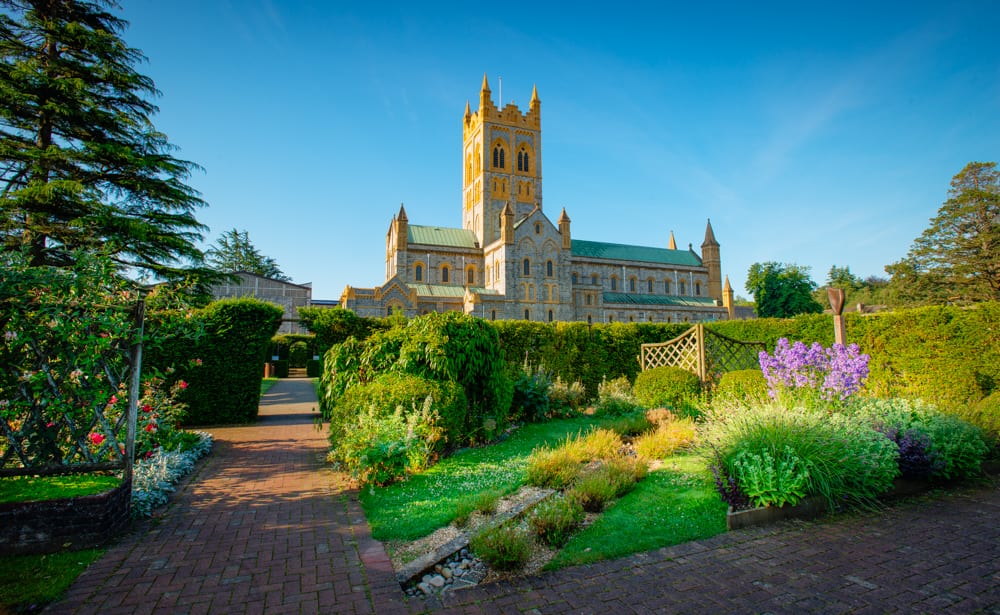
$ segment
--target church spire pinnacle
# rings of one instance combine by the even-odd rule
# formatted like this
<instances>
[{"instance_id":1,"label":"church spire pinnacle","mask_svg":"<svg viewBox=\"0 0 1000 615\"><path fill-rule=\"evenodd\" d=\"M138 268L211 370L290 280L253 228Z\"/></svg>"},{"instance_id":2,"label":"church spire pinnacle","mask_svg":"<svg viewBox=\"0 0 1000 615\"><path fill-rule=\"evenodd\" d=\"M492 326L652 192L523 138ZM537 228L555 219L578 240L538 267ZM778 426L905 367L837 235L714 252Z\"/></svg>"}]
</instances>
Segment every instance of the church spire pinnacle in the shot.
<instances>
[{"instance_id":1,"label":"church spire pinnacle","mask_svg":"<svg viewBox=\"0 0 1000 615\"><path fill-rule=\"evenodd\" d=\"M710 220L709 218L706 227L705 237L702 245L703 249L706 246L714 246L718 247L719 245L714 235L714 233Z\"/></svg>"},{"instance_id":2,"label":"church spire pinnacle","mask_svg":"<svg viewBox=\"0 0 1000 615\"><path fill-rule=\"evenodd\" d=\"M529 112L536 111L540 104L540 100L538 96L537 89L537 85L533 85L533 89L531 99L529 105Z\"/></svg>"},{"instance_id":3,"label":"church spire pinnacle","mask_svg":"<svg viewBox=\"0 0 1000 615\"><path fill-rule=\"evenodd\" d=\"M404 207L403 203L401 203L399 211L397 217L398 220L403 221L408 221L408 220Z\"/></svg>"},{"instance_id":4,"label":"church spire pinnacle","mask_svg":"<svg viewBox=\"0 0 1000 615\"><path fill-rule=\"evenodd\" d=\"M668 249L673 250L677 250L677 246L674 235L673 231L671 229L669 236Z\"/></svg>"},{"instance_id":5,"label":"church spire pinnacle","mask_svg":"<svg viewBox=\"0 0 1000 615\"><path fill-rule=\"evenodd\" d=\"M467 101L465 111L464 118L466 122L470 119L471 115L471 110L469 101Z\"/></svg>"}]
</instances>

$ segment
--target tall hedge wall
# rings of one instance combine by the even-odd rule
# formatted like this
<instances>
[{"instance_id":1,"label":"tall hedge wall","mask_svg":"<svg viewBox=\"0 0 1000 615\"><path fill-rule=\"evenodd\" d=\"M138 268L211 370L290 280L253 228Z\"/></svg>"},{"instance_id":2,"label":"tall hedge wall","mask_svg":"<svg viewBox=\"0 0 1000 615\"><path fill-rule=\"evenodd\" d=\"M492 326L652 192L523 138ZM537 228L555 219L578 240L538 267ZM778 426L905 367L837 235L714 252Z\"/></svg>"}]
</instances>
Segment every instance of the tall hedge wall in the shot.
<instances>
[{"instance_id":1,"label":"tall hedge wall","mask_svg":"<svg viewBox=\"0 0 1000 615\"><path fill-rule=\"evenodd\" d=\"M847 342L858 344L871 358L868 391L881 396L919 397L945 406L975 402L1000 388L1000 303L993 302L967 307L928 307L868 315L846 315ZM602 377L613 378L624 374L633 380L641 367L637 360L641 344L669 340L684 332L691 325L681 324L616 323L589 325L581 323L542 323L519 321L493 322L499 332L501 350L506 361L519 365L527 358L530 364L544 367L565 380L583 382L590 396L594 396ZM735 339L763 341L771 351L779 338L830 345L834 339L832 316L820 314L786 319L765 319L714 322L705 326Z\"/></svg>"},{"instance_id":2,"label":"tall hedge wall","mask_svg":"<svg viewBox=\"0 0 1000 615\"><path fill-rule=\"evenodd\" d=\"M187 340L163 343L144 350L144 371L154 368L164 371L174 367L173 379L181 378L188 382L184 400L189 404L188 425L244 423L254 420L257 415L265 356L270 349L272 338L280 325L283 310L278 306L251 298L219 300L188 315L161 315L156 318L184 318L195 328L201 328L204 333L193 343ZM200 358L201 366L193 367L189 362ZM155 317L148 325L156 328Z\"/></svg>"}]
</instances>

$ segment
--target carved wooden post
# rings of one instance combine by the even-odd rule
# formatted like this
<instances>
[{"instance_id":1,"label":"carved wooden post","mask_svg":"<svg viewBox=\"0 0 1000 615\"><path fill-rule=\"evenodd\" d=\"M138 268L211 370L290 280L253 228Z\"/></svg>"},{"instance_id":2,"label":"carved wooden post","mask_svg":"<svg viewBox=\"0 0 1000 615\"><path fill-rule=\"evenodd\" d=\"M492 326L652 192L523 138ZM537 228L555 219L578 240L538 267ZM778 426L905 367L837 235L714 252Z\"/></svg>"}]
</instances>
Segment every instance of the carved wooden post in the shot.
<instances>
[{"instance_id":1,"label":"carved wooden post","mask_svg":"<svg viewBox=\"0 0 1000 615\"><path fill-rule=\"evenodd\" d=\"M842 314L845 298L844 290L839 288L828 288L828 296L833 313L835 340L836 344L846 345L846 333L845 326Z\"/></svg>"}]
</instances>

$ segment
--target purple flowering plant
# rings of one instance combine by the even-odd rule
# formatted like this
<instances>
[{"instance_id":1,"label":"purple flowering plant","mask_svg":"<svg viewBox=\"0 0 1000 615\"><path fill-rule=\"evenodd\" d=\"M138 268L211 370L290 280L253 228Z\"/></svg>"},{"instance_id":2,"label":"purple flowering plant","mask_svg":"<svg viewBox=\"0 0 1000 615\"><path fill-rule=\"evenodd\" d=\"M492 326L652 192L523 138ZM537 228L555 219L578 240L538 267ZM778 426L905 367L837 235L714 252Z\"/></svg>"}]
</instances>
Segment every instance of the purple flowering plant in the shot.
<instances>
[{"instance_id":1,"label":"purple flowering plant","mask_svg":"<svg viewBox=\"0 0 1000 615\"><path fill-rule=\"evenodd\" d=\"M764 351L759 354L760 367L768 383L769 395L774 399L784 396L790 401L805 402L841 402L860 389L869 373L869 355L861 353L857 345L835 344L828 349L815 342L809 346L801 342L790 343L786 338L780 338L777 343L773 356Z\"/></svg>"}]
</instances>

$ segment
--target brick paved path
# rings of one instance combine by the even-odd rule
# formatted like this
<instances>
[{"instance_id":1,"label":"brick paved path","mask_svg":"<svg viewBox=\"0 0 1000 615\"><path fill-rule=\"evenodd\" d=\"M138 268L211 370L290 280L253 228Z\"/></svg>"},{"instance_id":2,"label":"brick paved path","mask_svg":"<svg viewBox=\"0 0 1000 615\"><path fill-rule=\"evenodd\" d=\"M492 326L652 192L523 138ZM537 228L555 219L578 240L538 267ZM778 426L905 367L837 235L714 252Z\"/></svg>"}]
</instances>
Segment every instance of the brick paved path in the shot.
<instances>
[{"instance_id":1,"label":"brick paved path","mask_svg":"<svg viewBox=\"0 0 1000 615\"><path fill-rule=\"evenodd\" d=\"M311 379L287 379L278 382L262 399L259 423L252 426L208 429L216 439L214 451L175 495L167 511L117 545L80 577L62 601L49 608L54 613L364 613L405 612L406 607L382 545L374 541L356 498L338 483L336 474L322 468L327 440L312 424L316 400Z\"/></svg>"},{"instance_id":2,"label":"brick paved path","mask_svg":"<svg viewBox=\"0 0 1000 615\"><path fill-rule=\"evenodd\" d=\"M309 380L283 380L265 396L258 425L214 430L216 448L156 522L141 527L85 572L62 601L49 608L52 613L412 613L430 611L451 613L978 613L1000 615L1000 487L993 485L865 515L745 530L616 560L455 592L440 600L406 601L395 582L382 545L374 541L356 498L321 464L327 441L310 422L315 400Z\"/></svg>"}]
</instances>

